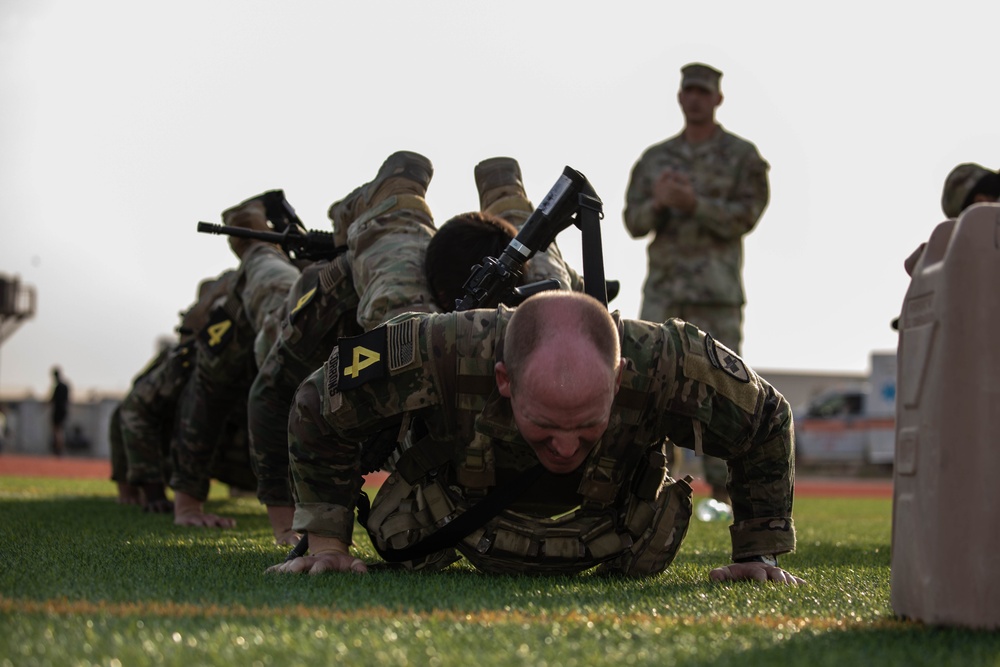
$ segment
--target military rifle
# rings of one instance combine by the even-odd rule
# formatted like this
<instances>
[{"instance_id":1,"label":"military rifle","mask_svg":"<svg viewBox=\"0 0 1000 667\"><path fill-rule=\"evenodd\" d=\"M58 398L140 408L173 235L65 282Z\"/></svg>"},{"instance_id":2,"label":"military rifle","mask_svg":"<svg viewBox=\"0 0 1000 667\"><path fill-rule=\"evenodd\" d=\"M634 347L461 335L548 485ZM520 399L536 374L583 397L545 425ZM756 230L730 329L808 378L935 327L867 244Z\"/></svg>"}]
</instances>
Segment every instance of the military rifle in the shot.
<instances>
[{"instance_id":1,"label":"military rifle","mask_svg":"<svg viewBox=\"0 0 1000 667\"><path fill-rule=\"evenodd\" d=\"M485 257L482 264L477 265L463 287L466 296L456 302L456 311L496 307L499 303L516 304L532 293L559 285L542 286L556 281L545 281L520 288L515 286L523 274L524 264L538 252L544 252L559 232L574 223L583 231L585 291L607 305L608 301L600 239L599 219L602 215L602 202L584 175L567 166L558 180L498 258Z\"/></svg>"},{"instance_id":2,"label":"military rifle","mask_svg":"<svg viewBox=\"0 0 1000 667\"><path fill-rule=\"evenodd\" d=\"M306 233L306 228L287 199L282 189L267 191L248 200L244 203L255 200L260 200L264 205L267 217L278 233L283 232L289 227L295 227L299 232Z\"/></svg>"},{"instance_id":3,"label":"military rifle","mask_svg":"<svg viewBox=\"0 0 1000 667\"><path fill-rule=\"evenodd\" d=\"M259 194L244 201L239 206L258 200L264 205L266 216L275 231L269 232L202 222L198 223L198 232L216 234L258 240L276 244L294 259L314 261L333 258L345 251L346 247L338 247L331 232L308 230L299 218L281 188Z\"/></svg>"},{"instance_id":4,"label":"military rifle","mask_svg":"<svg viewBox=\"0 0 1000 667\"><path fill-rule=\"evenodd\" d=\"M253 239L277 244L294 259L307 260L315 260L332 259L347 250L346 246L336 246L332 232L308 230L302 232L297 226L289 225L281 232L260 231L239 227L219 225L206 222L198 222L197 232L225 235L241 238Z\"/></svg>"}]
</instances>

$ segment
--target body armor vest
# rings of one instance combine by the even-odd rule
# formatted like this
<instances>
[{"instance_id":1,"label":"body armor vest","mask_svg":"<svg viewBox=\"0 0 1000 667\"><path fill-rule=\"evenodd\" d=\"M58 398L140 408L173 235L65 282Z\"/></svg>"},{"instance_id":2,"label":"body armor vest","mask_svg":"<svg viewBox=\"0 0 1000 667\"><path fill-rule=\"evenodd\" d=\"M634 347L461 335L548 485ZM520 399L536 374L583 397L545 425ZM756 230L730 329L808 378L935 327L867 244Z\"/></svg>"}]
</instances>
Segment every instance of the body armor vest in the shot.
<instances>
[{"instance_id":1,"label":"body armor vest","mask_svg":"<svg viewBox=\"0 0 1000 667\"><path fill-rule=\"evenodd\" d=\"M628 364L607 431L585 463L579 488L580 506L559 516L543 517L507 509L465 537L455 547L481 571L509 573L575 573L605 563L612 569L634 576L661 572L673 559L686 531L691 512L690 479L676 481L668 477L662 442L649 446L655 440L651 425L639 422L648 401L653 378L637 374ZM492 358L460 358L453 408L456 416L458 441L468 444L456 460L440 443L427 438L402 453L395 470L374 500L366 528L380 548L398 549L415 544L468 509L497 485L496 442L521 440L506 401L497 397ZM407 564L415 569L444 567L459 558L452 549ZM510 472L516 476L538 461L531 459Z\"/></svg>"}]
</instances>

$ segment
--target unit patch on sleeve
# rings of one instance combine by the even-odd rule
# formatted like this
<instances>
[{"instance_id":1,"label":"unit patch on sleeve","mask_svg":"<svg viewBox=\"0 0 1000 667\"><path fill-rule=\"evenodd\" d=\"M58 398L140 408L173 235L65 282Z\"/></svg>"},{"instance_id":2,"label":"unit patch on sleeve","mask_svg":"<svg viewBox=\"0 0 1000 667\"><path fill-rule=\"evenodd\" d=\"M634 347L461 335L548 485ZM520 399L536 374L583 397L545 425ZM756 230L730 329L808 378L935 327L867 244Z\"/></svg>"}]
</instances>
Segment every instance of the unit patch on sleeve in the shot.
<instances>
[{"instance_id":1,"label":"unit patch on sleeve","mask_svg":"<svg viewBox=\"0 0 1000 667\"><path fill-rule=\"evenodd\" d=\"M711 336L706 333L705 340L706 353L712 365L726 373L740 382L750 383L750 376L746 366L742 359L734 352L715 340Z\"/></svg>"},{"instance_id":2,"label":"unit patch on sleeve","mask_svg":"<svg viewBox=\"0 0 1000 667\"><path fill-rule=\"evenodd\" d=\"M224 308L220 306L212 310L207 323L200 333L200 337L207 347L208 351L214 354L219 353L227 345L234 335L233 323L228 313Z\"/></svg>"},{"instance_id":3,"label":"unit patch on sleeve","mask_svg":"<svg viewBox=\"0 0 1000 667\"><path fill-rule=\"evenodd\" d=\"M317 287L313 287L313 288L301 296L294 307L289 314L289 321L294 320L295 315L307 305L311 302L317 291Z\"/></svg>"},{"instance_id":4,"label":"unit patch on sleeve","mask_svg":"<svg viewBox=\"0 0 1000 667\"><path fill-rule=\"evenodd\" d=\"M387 339L387 330L385 326L380 326L360 336L341 338L338 343L338 354L339 370L337 384L340 391L346 391L360 386L370 381L386 377L387 373L386 355Z\"/></svg>"}]
</instances>

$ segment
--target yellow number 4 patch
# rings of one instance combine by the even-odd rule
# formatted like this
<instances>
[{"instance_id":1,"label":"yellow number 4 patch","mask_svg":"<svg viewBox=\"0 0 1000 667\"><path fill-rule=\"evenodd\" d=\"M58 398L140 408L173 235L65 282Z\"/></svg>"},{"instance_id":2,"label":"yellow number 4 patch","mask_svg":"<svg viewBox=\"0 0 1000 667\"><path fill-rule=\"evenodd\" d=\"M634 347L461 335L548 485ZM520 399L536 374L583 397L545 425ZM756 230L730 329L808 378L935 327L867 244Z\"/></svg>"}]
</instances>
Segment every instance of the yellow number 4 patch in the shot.
<instances>
[{"instance_id":1,"label":"yellow number 4 patch","mask_svg":"<svg viewBox=\"0 0 1000 667\"><path fill-rule=\"evenodd\" d=\"M298 300L295 306L292 310L290 314L293 315L303 308L311 299L315 294L318 289L314 287L298 299Z\"/></svg>"},{"instance_id":2,"label":"yellow number 4 patch","mask_svg":"<svg viewBox=\"0 0 1000 667\"><path fill-rule=\"evenodd\" d=\"M379 362L382 359L379 353L362 346L355 346L352 350L352 364L344 369L344 374L349 377L357 378L364 369Z\"/></svg>"},{"instance_id":3,"label":"yellow number 4 patch","mask_svg":"<svg viewBox=\"0 0 1000 667\"><path fill-rule=\"evenodd\" d=\"M221 343L223 338L232 326L232 321L227 319L212 325L207 328L207 332L209 337L208 342L209 346L215 346Z\"/></svg>"}]
</instances>

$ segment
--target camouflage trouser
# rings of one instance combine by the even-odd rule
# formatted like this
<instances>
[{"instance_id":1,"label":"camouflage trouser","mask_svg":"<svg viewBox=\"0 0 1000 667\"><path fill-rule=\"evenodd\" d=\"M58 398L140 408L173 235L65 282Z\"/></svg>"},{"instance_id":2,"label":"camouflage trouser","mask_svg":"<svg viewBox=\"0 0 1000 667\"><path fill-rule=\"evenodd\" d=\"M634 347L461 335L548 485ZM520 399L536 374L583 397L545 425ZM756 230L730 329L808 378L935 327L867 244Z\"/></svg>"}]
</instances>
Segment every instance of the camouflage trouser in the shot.
<instances>
[{"instance_id":1,"label":"camouflage trouser","mask_svg":"<svg viewBox=\"0 0 1000 667\"><path fill-rule=\"evenodd\" d=\"M170 465L168 450L175 423L175 410L181 394L191 375L196 354L192 342L174 347L163 362L136 380L132 388L119 407L122 445L127 461L127 483L135 485L164 483L169 477Z\"/></svg>"},{"instance_id":2,"label":"camouflage trouser","mask_svg":"<svg viewBox=\"0 0 1000 667\"><path fill-rule=\"evenodd\" d=\"M694 324L733 351L739 354L742 340L742 305L671 304L659 303L655 304L644 302L640 319L655 322L662 322L669 318L675 317ZM706 482L712 486L713 493L718 494L726 489L728 477L728 467L725 461L715 457L705 455L701 457ZM668 462L672 474L678 475L684 457L683 450L677 447L668 447Z\"/></svg>"},{"instance_id":3,"label":"camouflage trouser","mask_svg":"<svg viewBox=\"0 0 1000 667\"><path fill-rule=\"evenodd\" d=\"M252 461L258 480L257 492L259 501L266 505L292 505L288 468L288 417L296 390L303 380L324 363L340 337L357 335L363 332L356 322L358 301L346 255L341 255L330 261L316 262L303 270L299 279L289 292L279 335L262 362L250 389L248 408L248 420Z\"/></svg>"},{"instance_id":4,"label":"camouflage trouser","mask_svg":"<svg viewBox=\"0 0 1000 667\"><path fill-rule=\"evenodd\" d=\"M255 333L263 329L267 318L280 311L291 287L299 276L299 270L280 249L268 243L255 243L244 256L238 271L236 288L239 300L242 304L249 324Z\"/></svg>"},{"instance_id":5,"label":"camouflage trouser","mask_svg":"<svg viewBox=\"0 0 1000 667\"><path fill-rule=\"evenodd\" d=\"M441 312L434 301L427 282L424 265L427 245L436 231L431 214L422 198L390 196L357 219L348 230L348 260L355 290L359 296L357 320L366 332L392 317L405 312Z\"/></svg>"},{"instance_id":6,"label":"camouflage trouser","mask_svg":"<svg viewBox=\"0 0 1000 667\"><path fill-rule=\"evenodd\" d=\"M357 320L366 332L388 319L404 312L439 312L427 284L424 263L427 245L435 232L433 217L422 198L391 196L357 219L348 230L348 257L356 291L360 296ZM563 260L557 245L553 241L546 252L538 253L526 265L524 283L556 278L565 289L583 290L582 278ZM498 200L485 211L502 218L520 229L534 208L525 197L513 196Z\"/></svg>"},{"instance_id":7,"label":"camouflage trouser","mask_svg":"<svg viewBox=\"0 0 1000 667\"><path fill-rule=\"evenodd\" d=\"M233 410L223 424L209 473L211 478L243 491L254 491L258 483L253 470L249 449L246 404L242 402L238 408Z\"/></svg>"}]
</instances>

